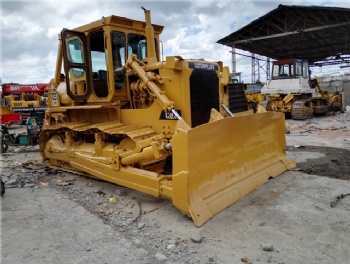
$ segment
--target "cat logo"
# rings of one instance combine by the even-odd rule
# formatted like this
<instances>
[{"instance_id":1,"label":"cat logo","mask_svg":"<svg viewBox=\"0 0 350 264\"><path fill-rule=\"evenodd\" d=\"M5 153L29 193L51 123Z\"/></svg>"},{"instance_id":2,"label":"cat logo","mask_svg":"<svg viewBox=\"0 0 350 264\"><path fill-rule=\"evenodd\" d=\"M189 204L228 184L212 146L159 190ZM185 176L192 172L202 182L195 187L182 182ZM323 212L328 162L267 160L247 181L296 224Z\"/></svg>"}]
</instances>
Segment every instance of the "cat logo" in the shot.
<instances>
[{"instance_id":1,"label":"cat logo","mask_svg":"<svg viewBox=\"0 0 350 264\"><path fill-rule=\"evenodd\" d=\"M171 112L165 112L164 109L161 113L160 118L160 120L178 120L178 118ZM179 109L178 111L179 115L181 112Z\"/></svg>"}]
</instances>

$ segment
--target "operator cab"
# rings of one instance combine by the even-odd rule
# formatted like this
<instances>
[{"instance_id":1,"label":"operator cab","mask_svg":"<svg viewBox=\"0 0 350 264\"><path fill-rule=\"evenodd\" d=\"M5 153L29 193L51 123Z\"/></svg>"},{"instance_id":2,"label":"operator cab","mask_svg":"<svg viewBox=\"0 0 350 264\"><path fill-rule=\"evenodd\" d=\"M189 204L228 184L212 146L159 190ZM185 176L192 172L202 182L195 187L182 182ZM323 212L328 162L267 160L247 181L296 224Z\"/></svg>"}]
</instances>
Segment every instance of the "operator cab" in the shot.
<instances>
[{"instance_id":1,"label":"operator cab","mask_svg":"<svg viewBox=\"0 0 350 264\"><path fill-rule=\"evenodd\" d=\"M126 76L125 64L128 57L133 54L137 55L138 60L143 61L148 55L146 40L145 24L146 23L115 16L103 18L90 24L71 30L64 29L61 34L63 50L64 67L66 78L67 94L74 102L107 102L120 101L121 103L129 101L130 97L126 88L131 81L132 76ZM157 60L160 61L159 42L159 35L162 31L164 27L155 25L154 40Z\"/></svg>"},{"instance_id":2,"label":"operator cab","mask_svg":"<svg viewBox=\"0 0 350 264\"><path fill-rule=\"evenodd\" d=\"M261 95L272 95L277 94L281 95L296 94L312 94L313 96L317 96L317 92L311 84L311 81L309 69L309 64L307 60L301 59L286 59L274 61L272 65L272 69L271 80L266 82L261 90Z\"/></svg>"},{"instance_id":3,"label":"operator cab","mask_svg":"<svg viewBox=\"0 0 350 264\"><path fill-rule=\"evenodd\" d=\"M283 79L287 79L304 78L309 79L309 64L307 60L295 59L289 59L285 60L273 61L272 76L272 80Z\"/></svg>"}]
</instances>

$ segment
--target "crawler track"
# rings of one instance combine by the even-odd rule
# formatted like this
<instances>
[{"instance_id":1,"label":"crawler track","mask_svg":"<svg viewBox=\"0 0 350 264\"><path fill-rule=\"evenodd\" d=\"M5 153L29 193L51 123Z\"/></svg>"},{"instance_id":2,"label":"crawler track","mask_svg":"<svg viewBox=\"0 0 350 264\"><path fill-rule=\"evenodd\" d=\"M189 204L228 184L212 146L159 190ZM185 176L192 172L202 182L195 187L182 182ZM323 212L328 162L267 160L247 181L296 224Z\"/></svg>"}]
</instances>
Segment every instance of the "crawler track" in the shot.
<instances>
[{"instance_id":1,"label":"crawler track","mask_svg":"<svg viewBox=\"0 0 350 264\"><path fill-rule=\"evenodd\" d=\"M44 159L46 159L45 154L45 150L48 141L55 135L61 138L62 142L66 142L66 132L67 132L73 135L73 139L75 143L95 143L96 139L95 137L96 133L101 134L101 138L103 138L105 143L113 143L123 151L123 147L119 144L125 139L129 139L135 144L143 140L155 137L158 135L156 131L145 125L127 125L120 123L110 122L94 124L88 123L82 123L71 123L56 125L52 126L48 129L43 130L40 137L40 150ZM45 160L48 165L52 166L51 161Z\"/></svg>"},{"instance_id":2,"label":"crawler track","mask_svg":"<svg viewBox=\"0 0 350 264\"><path fill-rule=\"evenodd\" d=\"M291 113L292 118L297 120L301 120L308 119L313 117L313 110L311 104L310 106L310 101L309 99L305 99L303 100L298 100L294 102L293 103Z\"/></svg>"},{"instance_id":3,"label":"crawler track","mask_svg":"<svg viewBox=\"0 0 350 264\"><path fill-rule=\"evenodd\" d=\"M298 120L303 120L311 118L315 115L321 115L327 113L327 103L324 99L320 98L310 98L312 99L308 99L298 100L294 102L293 103L291 113L292 118Z\"/></svg>"}]
</instances>

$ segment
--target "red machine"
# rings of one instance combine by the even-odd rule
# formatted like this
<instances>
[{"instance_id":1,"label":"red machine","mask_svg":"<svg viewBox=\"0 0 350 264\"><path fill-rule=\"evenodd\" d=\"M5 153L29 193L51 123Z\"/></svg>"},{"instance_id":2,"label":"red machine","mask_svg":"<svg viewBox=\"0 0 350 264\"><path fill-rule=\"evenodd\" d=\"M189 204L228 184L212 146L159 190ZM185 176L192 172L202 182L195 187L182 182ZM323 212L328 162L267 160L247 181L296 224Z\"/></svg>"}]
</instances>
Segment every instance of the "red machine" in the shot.
<instances>
[{"instance_id":1,"label":"red machine","mask_svg":"<svg viewBox=\"0 0 350 264\"><path fill-rule=\"evenodd\" d=\"M0 125L4 125L9 126L12 124L20 123L21 121L21 119L20 114L16 113L14 113L8 108L4 106L1 106L0 121Z\"/></svg>"},{"instance_id":2,"label":"red machine","mask_svg":"<svg viewBox=\"0 0 350 264\"><path fill-rule=\"evenodd\" d=\"M42 83L32 84L4 83L6 84L2 84L2 96L1 100L2 110L1 117L2 121L0 121L2 124L16 123L19 115L20 123L25 124L27 118L31 116L38 116L39 119L42 120L45 111L47 107L45 98L48 90L49 84ZM4 111L6 106L10 111ZM15 113L17 115L12 115Z\"/></svg>"},{"instance_id":3,"label":"red machine","mask_svg":"<svg viewBox=\"0 0 350 264\"><path fill-rule=\"evenodd\" d=\"M39 83L37 84L25 84L11 83L7 83L2 85L3 93L3 95L17 94L26 93L31 93L39 95L41 95L48 91L48 84Z\"/></svg>"}]
</instances>

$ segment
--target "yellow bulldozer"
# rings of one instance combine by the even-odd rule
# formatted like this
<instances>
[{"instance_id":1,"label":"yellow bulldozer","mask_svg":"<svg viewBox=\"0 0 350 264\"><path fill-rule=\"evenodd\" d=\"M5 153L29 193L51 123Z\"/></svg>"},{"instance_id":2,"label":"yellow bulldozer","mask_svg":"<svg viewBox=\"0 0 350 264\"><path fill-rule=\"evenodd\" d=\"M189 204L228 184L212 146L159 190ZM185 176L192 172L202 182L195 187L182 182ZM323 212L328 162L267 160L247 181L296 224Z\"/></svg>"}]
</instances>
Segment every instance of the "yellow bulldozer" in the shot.
<instances>
[{"instance_id":1,"label":"yellow bulldozer","mask_svg":"<svg viewBox=\"0 0 350 264\"><path fill-rule=\"evenodd\" d=\"M158 197L168 197L180 211L192 218L196 226L200 226L213 216L272 178L296 166L285 154L284 114L272 112L257 114L247 111L240 113L231 111L234 107L227 98L231 86L220 81L224 66L219 62L209 62L202 59L188 61L180 56L168 56L162 62L160 38L163 26L151 24L150 10L144 9L145 23L117 16L111 16L71 30L63 29L60 35L55 77L51 80L47 100L49 107L45 114L43 129L40 138L40 150L46 165L64 170L84 172L100 179L140 191ZM62 64L65 72L63 83L61 76Z\"/></svg>"},{"instance_id":2,"label":"yellow bulldozer","mask_svg":"<svg viewBox=\"0 0 350 264\"><path fill-rule=\"evenodd\" d=\"M298 59L285 59L283 60L278 60L273 62L271 79L266 82L261 90L261 94L265 96L265 100L260 102L260 106L264 108L268 111L276 111L288 114L294 119L302 120L311 118L317 115L323 115L330 111L340 111L341 109L342 95L338 93L329 93L323 89L322 89L317 80L317 76L311 79L308 60Z\"/></svg>"}]
</instances>

